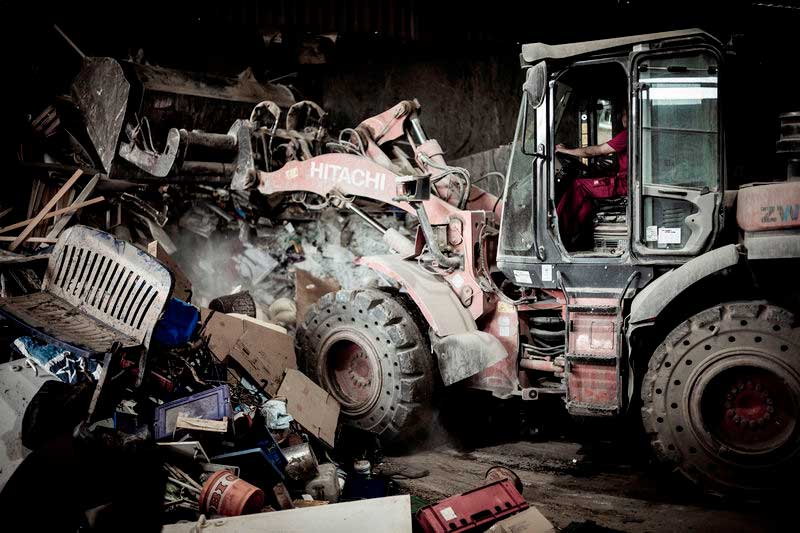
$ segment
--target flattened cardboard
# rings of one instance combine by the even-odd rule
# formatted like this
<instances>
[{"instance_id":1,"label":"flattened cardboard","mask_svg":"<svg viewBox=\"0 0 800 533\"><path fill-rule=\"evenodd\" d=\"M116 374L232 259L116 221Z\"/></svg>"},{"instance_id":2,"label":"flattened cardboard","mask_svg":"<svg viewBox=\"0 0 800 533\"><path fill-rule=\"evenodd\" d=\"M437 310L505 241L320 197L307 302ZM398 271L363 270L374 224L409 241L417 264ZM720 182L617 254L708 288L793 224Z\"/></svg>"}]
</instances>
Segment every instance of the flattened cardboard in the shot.
<instances>
[{"instance_id":1,"label":"flattened cardboard","mask_svg":"<svg viewBox=\"0 0 800 533\"><path fill-rule=\"evenodd\" d=\"M504 519L498 522L488 529L487 533L554 533L558 530L534 507L530 507L524 511Z\"/></svg>"},{"instance_id":2,"label":"flattened cardboard","mask_svg":"<svg viewBox=\"0 0 800 533\"><path fill-rule=\"evenodd\" d=\"M297 370L287 370L284 378L276 395L287 399L287 410L305 430L315 435L327 445L333 447L340 409L338 402L327 392L312 381L301 372Z\"/></svg>"},{"instance_id":3,"label":"flattened cardboard","mask_svg":"<svg viewBox=\"0 0 800 533\"><path fill-rule=\"evenodd\" d=\"M297 368L293 341L283 328L248 317L214 312L205 328L204 335L210 336L209 347L220 362L231 356L269 395L275 396L285 370ZM201 308L201 323L204 323L211 311L205 308Z\"/></svg>"}]
</instances>

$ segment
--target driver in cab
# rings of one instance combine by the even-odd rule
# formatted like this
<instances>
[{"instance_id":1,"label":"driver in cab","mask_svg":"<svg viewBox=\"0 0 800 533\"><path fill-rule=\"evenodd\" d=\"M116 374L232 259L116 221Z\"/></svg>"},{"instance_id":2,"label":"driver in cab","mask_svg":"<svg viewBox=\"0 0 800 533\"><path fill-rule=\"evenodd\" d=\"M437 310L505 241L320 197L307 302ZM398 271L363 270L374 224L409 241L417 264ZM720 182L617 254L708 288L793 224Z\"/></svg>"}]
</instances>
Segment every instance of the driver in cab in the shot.
<instances>
[{"instance_id":1,"label":"driver in cab","mask_svg":"<svg viewBox=\"0 0 800 533\"><path fill-rule=\"evenodd\" d=\"M591 215L593 210L592 199L602 199L623 196L627 195L628 188L627 181L628 159L627 151L628 119L627 110L623 109L620 119L623 129L609 141L603 144L576 148L568 148L561 144L557 144L555 148L556 153L561 153L579 158L603 156L617 153L619 166L617 174L613 176L601 177L575 178L570 184L559 201L557 209L561 239L566 245L572 245L579 238L581 230Z\"/></svg>"}]
</instances>

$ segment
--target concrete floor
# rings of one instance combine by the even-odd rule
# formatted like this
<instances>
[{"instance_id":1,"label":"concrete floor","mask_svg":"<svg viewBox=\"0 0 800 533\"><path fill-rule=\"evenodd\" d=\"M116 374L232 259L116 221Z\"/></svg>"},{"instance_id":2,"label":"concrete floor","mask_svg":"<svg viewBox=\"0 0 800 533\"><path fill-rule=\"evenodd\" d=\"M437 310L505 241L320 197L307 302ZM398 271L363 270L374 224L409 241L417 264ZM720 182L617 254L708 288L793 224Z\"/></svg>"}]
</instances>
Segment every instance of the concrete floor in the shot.
<instances>
[{"instance_id":1,"label":"concrete floor","mask_svg":"<svg viewBox=\"0 0 800 533\"><path fill-rule=\"evenodd\" d=\"M645 454L639 454L612 440L588 445L562 440L521 441L512 440L504 443L473 447L468 450L446 443L407 455L386 458L386 467L393 468L427 469L431 473L424 478L400 481L401 490L417 495L431 502L471 489L481 484L486 470L492 465L502 465L513 469L524 482L524 497L557 527L564 528L574 522L592 521L598 526L620 531L653 532L699 531L706 532L761 531L788 531L782 525L789 522L777 509L787 509L786 505L730 503L701 494L678 477L658 470Z\"/></svg>"}]
</instances>

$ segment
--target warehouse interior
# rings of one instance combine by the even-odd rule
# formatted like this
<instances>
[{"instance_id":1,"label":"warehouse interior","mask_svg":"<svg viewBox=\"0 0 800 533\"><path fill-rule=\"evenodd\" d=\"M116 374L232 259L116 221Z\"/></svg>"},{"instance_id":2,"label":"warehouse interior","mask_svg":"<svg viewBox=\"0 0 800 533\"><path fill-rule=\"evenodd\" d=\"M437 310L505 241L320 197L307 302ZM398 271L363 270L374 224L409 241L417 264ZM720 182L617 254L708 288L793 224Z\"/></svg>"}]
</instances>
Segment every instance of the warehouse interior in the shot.
<instances>
[{"instance_id":1,"label":"warehouse interior","mask_svg":"<svg viewBox=\"0 0 800 533\"><path fill-rule=\"evenodd\" d=\"M0 201L0 509L13 530L257 531L784 531L791 522L791 487L800 469L800 95L797 89L799 5L793 1L712 3L617 0L475 4L410 0L297 0L157 3L147 0L133 4L29 2L8 7L6 186Z\"/></svg>"}]
</instances>

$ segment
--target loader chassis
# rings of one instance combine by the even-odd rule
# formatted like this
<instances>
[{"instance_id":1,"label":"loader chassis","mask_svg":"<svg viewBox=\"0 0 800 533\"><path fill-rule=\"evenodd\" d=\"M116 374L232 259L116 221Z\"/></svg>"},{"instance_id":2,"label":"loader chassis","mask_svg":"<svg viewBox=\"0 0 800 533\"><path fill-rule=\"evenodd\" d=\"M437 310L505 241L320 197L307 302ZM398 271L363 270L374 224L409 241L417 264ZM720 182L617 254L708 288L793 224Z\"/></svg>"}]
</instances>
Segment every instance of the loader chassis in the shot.
<instances>
[{"instance_id":1,"label":"loader chassis","mask_svg":"<svg viewBox=\"0 0 800 533\"><path fill-rule=\"evenodd\" d=\"M797 326L798 285L793 277L779 293L764 293L768 279L752 279L760 271L792 272L800 257L800 181L755 185L739 191L738 224L725 215L724 137L716 84L723 69L720 43L700 30L688 30L558 46L524 45L521 57L526 79L502 201L474 186L467 171L447 164L438 142L425 136L416 101L404 101L353 129L339 151L288 163L277 171L258 171L247 186L306 206L348 209L369 222L397 254L358 259L382 276L386 286L326 295L298 330L299 355L308 371L340 401L345 419L390 441L416 435L431 422L426 404L433 395L435 364L441 383L491 391L496 397L534 400L546 395L563 396L567 411L576 416L614 417L641 403L643 420L657 454L711 491L752 493L773 486L798 464L800 436L800 330ZM561 241L556 205L569 181L568 170L580 166L554 156L556 143L588 144L606 139L618 126L608 119L613 100L630 110L628 194L598 207L587 249ZM395 207L420 219L414 243L381 227L358 207L364 199ZM789 113L785 151L797 156L798 119ZM619 77L611 83L583 83L605 70ZM738 231L744 232L740 241L724 240ZM745 281L725 288L730 279Z\"/></svg>"}]
</instances>

